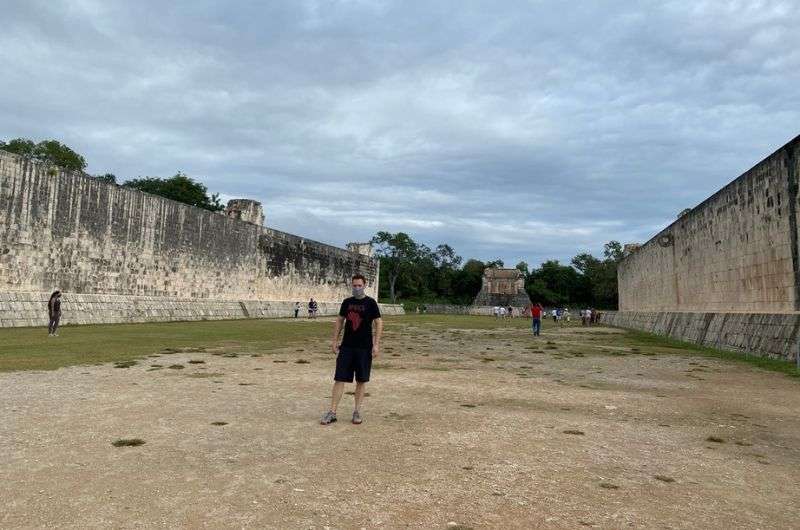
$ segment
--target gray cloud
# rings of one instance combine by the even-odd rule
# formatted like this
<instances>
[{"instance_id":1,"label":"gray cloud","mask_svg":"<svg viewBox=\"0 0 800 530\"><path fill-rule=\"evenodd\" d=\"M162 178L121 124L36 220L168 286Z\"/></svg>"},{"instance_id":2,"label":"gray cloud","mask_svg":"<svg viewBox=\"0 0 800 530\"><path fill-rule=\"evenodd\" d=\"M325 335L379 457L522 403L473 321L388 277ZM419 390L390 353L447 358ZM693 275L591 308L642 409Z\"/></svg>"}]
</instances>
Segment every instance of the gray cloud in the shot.
<instances>
[{"instance_id":1,"label":"gray cloud","mask_svg":"<svg viewBox=\"0 0 800 530\"><path fill-rule=\"evenodd\" d=\"M642 241L798 133L800 113L800 9L795 2L761 0L728 2L580 2L573 6L543 2L293 1L267 3L59 1L12 1L4 7L4 30L0 35L4 74L0 89L0 136L57 137L87 155L92 172L114 171L118 176L169 175L180 168L225 195L262 199L270 226L336 244L366 239L379 229L406 230L427 244L451 243L463 256L537 263L552 256L564 260L582 250L598 253L606 240Z\"/></svg>"}]
</instances>

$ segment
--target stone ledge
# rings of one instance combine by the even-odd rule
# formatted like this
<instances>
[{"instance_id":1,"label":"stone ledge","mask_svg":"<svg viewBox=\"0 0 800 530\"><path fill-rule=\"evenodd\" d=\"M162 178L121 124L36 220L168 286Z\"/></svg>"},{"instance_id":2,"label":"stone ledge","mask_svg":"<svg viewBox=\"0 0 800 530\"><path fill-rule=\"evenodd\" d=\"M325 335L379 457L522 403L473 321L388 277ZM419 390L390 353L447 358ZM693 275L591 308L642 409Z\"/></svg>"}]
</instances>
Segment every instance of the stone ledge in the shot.
<instances>
[{"instance_id":1,"label":"stone ledge","mask_svg":"<svg viewBox=\"0 0 800 530\"><path fill-rule=\"evenodd\" d=\"M294 316L294 301L213 300L184 298L180 299L139 296L75 294L63 293L61 325L210 320L245 319L250 318L289 318ZM47 307L49 293L33 292L17 292L13 293L0 293L0 300L10 300L0 303L0 327L46 326L48 322ZM318 302L319 316L330 316L338 314L340 302ZM383 315L405 315L402 305L379 304ZM300 317L307 317L307 306L301 303Z\"/></svg>"},{"instance_id":2,"label":"stone ledge","mask_svg":"<svg viewBox=\"0 0 800 530\"><path fill-rule=\"evenodd\" d=\"M704 346L766 357L796 361L799 349L798 336L800 329L800 313L734 313L712 312L656 312L634 311L605 311L600 314L601 323L616 327L644 331Z\"/></svg>"}]
</instances>

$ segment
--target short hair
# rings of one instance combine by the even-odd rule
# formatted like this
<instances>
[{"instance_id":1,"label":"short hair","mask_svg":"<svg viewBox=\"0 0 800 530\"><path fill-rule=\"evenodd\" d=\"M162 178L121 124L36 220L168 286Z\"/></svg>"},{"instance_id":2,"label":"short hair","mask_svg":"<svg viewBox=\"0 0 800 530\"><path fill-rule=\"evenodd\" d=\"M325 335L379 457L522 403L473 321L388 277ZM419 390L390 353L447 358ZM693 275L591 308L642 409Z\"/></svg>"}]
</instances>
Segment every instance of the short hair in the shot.
<instances>
[{"instance_id":1,"label":"short hair","mask_svg":"<svg viewBox=\"0 0 800 530\"><path fill-rule=\"evenodd\" d=\"M351 277L351 281L359 280L360 279L366 286L367 282L365 276L359 273L356 274Z\"/></svg>"}]
</instances>

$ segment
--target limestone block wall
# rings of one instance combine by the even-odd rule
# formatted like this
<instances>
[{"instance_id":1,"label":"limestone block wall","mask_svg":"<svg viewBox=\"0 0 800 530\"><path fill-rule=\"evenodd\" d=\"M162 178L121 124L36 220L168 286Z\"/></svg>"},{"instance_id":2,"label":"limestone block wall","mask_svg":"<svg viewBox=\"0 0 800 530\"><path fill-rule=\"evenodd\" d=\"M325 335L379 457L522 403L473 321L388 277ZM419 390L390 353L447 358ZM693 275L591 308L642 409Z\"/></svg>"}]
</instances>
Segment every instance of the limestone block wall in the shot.
<instances>
[{"instance_id":1,"label":"limestone block wall","mask_svg":"<svg viewBox=\"0 0 800 530\"><path fill-rule=\"evenodd\" d=\"M771 314L761 313L672 312L640 311L607 311L600 314L601 322L612 326L649 332L709 347L743 353L796 361L798 353L798 333L800 329L800 313Z\"/></svg>"},{"instance_id":2,"label":"limestone block wall","mask_svg":"<svg viewBox=\"0 0 800 530\"><path fill-rule=\"evenodd\" d=\"M307 301L311 296L321 302L337 302L350 294L349 277L359 271L368 278L368 294L377 297L378 261L371 257L148 194L98 181L80 173L58 171L0 150L0 294L49 292L58 289L72 295L99 295L162 298L180 300L194 299L228 301Z\"/></svg>"},{"instance_id":3,"label":"limestone block wall","mask_svg":"<svg viewBox=\"0 0 800 530\"><path fill-rule=\"evenodd\" d=\"M426 304L426 313L433 314L446 314L463 315L486 316L493 316L493 312L494 306L475 306L443 304ZM513 316L523 316L524 306L512 306L514 310Z\"/></svg>"},{"instance_id":4,"label":"limestone block wall","mask_svg":"<svg viewBox=\"0 0 800 530\"><path fill-rule=\"evenodd\" d=\"M800 171L800 136L798 136L666 228L623 260L618 269L619 291L619 310L624 311L782 312L800 310L800 261L798 257L798 175Z\"/></svg>"},{"instance_id":5,"label":"limestone block wall","mask_svg":"<svg viewBox=\"0 0 800 530\"><path fill-rule=\"evenodd\" d=\"M294 301L198 299L144 296L65 293L62 299L62 325L172 321L218 320L254 318L286 318L294 316ZM50 292L13 292L0 294L0 327L48 326L47 304ZM319 302L319 316L329 316L338 314L341 302ZM381 311L384 316L403 315L402 305L380 304ZM307 317L307 307L303 304L300 316Z\"/></svg>"}]
</instances>

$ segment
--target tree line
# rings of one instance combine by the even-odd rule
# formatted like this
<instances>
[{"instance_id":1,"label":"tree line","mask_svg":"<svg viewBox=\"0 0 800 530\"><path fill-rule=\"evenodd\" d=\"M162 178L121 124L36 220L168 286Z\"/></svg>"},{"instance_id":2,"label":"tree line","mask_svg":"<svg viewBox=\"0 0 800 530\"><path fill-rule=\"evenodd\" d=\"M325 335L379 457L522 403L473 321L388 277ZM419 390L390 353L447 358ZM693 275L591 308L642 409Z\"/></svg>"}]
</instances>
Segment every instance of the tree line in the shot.
<instances>
[{"instance_id":1,"label":"tree line","mask_svg":"<svg viewBox=\"0 0 800 530\"><path fill-rule=\"evenodd\" d=\"M470 304L481 288L484 269L493 266L503 267L505 263L500 259L487 262L475 259L463 260L449 244L441 244L433 248L417 242L409 235L403 232L391 233L381 230L371 240L381 264L380 297L395 302L425 303ZM550 306L570 306L587 305L600 308L617 308L617 266L622 257L622 247L618 241L610 241L605 245L603 257L599 258L587 253L577 254L568 265L555 260L547 260L537 268L531 268L524 260L514 266L524 274L525 288L532 300ZM219 194L209 194L205 185L179 171L171 177L164 178L148 176L130 179L118 185L153 194L212 211L220 211L224 208L219 199ZM0 149L61 169L84 172L87 165L84 157L66 145L56 140L35 141L24 138L16 138L8 141L0 141ZM117 184L117 178L112 172L88 176L112 184Z\"/></svg>"},{"instance_id":2,"label":"tree line","mask_svg":"<svg viewBox=\"0 0 800 530\"><path fill-rule=\"evenodd\" d=\"M134 189L212 211L220 211L224 208L219 199L219 194L208 194L207 186L179 171L174 175L167 178L153 177L149 176L130 179L120 184L123 187ZM84 172L87 166L86 159L68 146L56 140L44 140L37 143L27 138L17 138L7 141L0 141L0 150L4 150L47 165L69 171ZM112 173L106 173L87 176L111 184L117 184L117 177Z\"/></svg>"},{"instance_id":3,"label":"tree line","mask_svg":"<svg viewBox=\"0 0 800 530\"><path fill-rule=\"evenodd\" d=\"M380 263L380 298L413 304L437 303L470 305L481 288L483 273L487 267L505 267L504 262L499 259L486 262L476 259L463 260L450 245L442 244L433 249L424 244L414 241L412 237L404 232L392 233L380 231L371 239ZM524 260L514 266L524 274L525 288L532 301L549 306L589 306L607 309L617 308L617 266L623 256L621 244L615 240L605 244L602 259L585 252L574 256L568 266L555 260L547 260L537 268L531 268Z\"/></svg>"}]
</instances>

